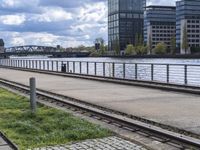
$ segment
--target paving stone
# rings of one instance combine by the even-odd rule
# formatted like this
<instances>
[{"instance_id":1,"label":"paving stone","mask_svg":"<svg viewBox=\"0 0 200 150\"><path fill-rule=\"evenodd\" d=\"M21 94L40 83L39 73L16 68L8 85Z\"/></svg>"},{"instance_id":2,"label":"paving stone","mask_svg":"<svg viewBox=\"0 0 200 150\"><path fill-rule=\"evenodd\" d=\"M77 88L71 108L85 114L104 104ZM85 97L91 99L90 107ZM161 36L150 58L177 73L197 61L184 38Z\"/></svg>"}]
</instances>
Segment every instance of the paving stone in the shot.
<instances>
[{"instance_id":1,"label":"paving stone","mask_svg":"<svg viewBox=\"0 0 200 150\"><path fill-rule=\"evenodd\" d=\"M147 150L141 146L131 142L118 137L114 137L116 136L112 137L111 137L100 139L87 140L82 142L71 144L63 145L59 145L54 147L38 148L33 150L36 150L71 150Z\"/></svg>"},{"instance_id":2,"label":"paving stone","mask_svg":"<svg viewBox=\"0 0 200 150\"><path fill-rule=\"evenodd\" d=\"M3 138L1 136L0 138L0 145L4 145L7 144Z\"/></svg>"},{"instance_id":3,"label":"paving stone","mask_svg":"<svg viewBox=\"0 0 200 150\"><path fill-rule=\"evenodd\" d=\"M3 146L0 146L0 150L13 150L7 145Z\"/></svg>"}]
</instances>

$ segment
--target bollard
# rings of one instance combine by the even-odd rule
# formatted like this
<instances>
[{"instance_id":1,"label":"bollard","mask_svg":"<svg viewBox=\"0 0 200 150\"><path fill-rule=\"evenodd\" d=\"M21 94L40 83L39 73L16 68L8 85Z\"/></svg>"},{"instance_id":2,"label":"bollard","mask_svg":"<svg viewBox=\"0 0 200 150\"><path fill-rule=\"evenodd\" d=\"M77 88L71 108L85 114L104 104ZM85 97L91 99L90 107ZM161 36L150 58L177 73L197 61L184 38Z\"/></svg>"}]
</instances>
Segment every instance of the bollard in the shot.
<instances>
[{"instance_id":1,"label":"bollard","mask_svg":"<svg viewBox=\"0 0 200 150\"><path fill-rule=\"evenodd\" d=\"M36 112L36 101L37 103L36 96L36 82L35 78L30 78L30 102L31 112L34 113Z\"/></svg>"}]
</instances>

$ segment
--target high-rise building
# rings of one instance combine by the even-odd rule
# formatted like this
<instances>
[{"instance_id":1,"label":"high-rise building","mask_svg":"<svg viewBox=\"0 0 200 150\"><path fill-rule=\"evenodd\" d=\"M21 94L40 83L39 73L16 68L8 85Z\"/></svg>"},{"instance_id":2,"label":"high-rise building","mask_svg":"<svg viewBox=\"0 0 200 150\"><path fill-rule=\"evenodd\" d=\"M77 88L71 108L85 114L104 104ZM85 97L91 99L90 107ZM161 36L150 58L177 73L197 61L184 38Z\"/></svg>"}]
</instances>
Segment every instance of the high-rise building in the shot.
<instances>
[{"instance_id":1,"label":"high-rise building","mask_svg":"<svg viewBox=\"0 0 200 150\"><path fill-rule=\"evenodd\" d=\"M181 48L181 54L187 54L191 52L191 51L200 50L200 0L180 0L176 2L176 34L177 42L176 40L177 46L180 50Z\"/></svg>"},{"instance_id":2,"label":"high-rise building","mask_svg":"<svg viewBox=\"0 0 200 150\"><path fill-rule=\"evenodd\" d=\"M4 43L3 39L0 39L0 53L4 53Z\"/></svg>"},{"instance_id":3,"label":"high-rise building","mask_svg":"<svg viewBox=\"0 0 200 150\"><path fill-rule=\"evenodd\" d=\"M117 44L120 50L124 50L126 48L127 44L135 44L135 37L138 35L143 35L143 17L144 9L146 6L146 0L108 0L108 42L109 50L114 51L115 51L116 46Z\"/></svg>"},{"instance_id":4,"label":"high-rise building","mask_svg":"<svg viewBox=\"0 0 200 150\"><path fill-rule=\"evenodd\" d=\"M145 44L146 44L152 48L149 49L153 49L159 43L164 42L167 46L169 50L171 46L171 42L172 38L175 38L176 32L176 7L168 6L148 6L145 11L144 14L144 40ZM152 52L150 51L147 53L151 54Z\"/></svg>"}]
</instances>

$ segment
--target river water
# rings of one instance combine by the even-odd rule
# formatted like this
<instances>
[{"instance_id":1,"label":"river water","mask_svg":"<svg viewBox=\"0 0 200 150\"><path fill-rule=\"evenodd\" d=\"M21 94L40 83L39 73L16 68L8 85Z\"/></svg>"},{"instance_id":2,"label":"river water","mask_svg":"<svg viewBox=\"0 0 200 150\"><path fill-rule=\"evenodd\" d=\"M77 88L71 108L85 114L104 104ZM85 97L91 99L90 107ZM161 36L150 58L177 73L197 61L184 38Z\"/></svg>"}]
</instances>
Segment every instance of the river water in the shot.
<instances>
[{"instance_id":1,"label":"river water","mask_svg":"<svg viewBox=\"0 0 200 150\"><path fill-rule=\"evenodd\" d=\"M77 73L102 76L111 77L122 78L133 80L138 79L136 80L155 81L162 82L167 83L165 82L176 84L186 84L194 86L200 86L200 59L156 59L152 59L150 58L146 59L124 58L93 58L89 57L85 58L59 58L37 57L21 57L15 59L34 60L44 60L40 62L42 63L37 62L29 63L32 69L34 65L39 67L39 65L43 66L42 69L46 70L50 69L56 71L57 68L56 61L59 61L58 66L58 70L61 71L61 60L64 64L68 65L67 70L68 71L73 73ZM102 62L106 62L104 67ZM95 69L95 63L96 61L96 72ZM116 62L114 66L112 62ZM122 63L126 63L125 67ZM47 63L48 59L50 62ZM27 62L26 66L29 65ZM152 69L152 64L154 64ZM85 62L89 62L88 64ZM187 67L184 66L187 65ZM102 69L105 68L105 72L104 69ZM168 65L165 64L170 64ZM87 68L88 65L88 70Z\"/></svg>"}]
</instances>

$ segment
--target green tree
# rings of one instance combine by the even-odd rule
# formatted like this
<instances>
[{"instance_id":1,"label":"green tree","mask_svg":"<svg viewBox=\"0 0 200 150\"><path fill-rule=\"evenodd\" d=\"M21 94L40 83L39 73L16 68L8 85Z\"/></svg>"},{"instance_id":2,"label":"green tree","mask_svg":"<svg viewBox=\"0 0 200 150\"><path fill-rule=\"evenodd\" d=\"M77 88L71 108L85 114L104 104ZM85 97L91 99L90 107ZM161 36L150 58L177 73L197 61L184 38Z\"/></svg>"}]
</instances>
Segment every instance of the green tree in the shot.
<instances>
[{"instance_id":1,"label":"green tree","mask_svg":"<svg viewBox=\"0 0 200 150\"><path fill-rule=\"evenodd\" d=\"M183 39L182 44L182 48L185 52L185 54L186 54L189 47L188 42L187 33L187 29L186 24L184 24L183 31L183 38L182 36Z\"/></svg>"},{"instance_id":2,"label":"green tree","mask_svg":"<svg viewBox=\"0 0 200 150\"><path fill-rule=\"evenodd\" d=\"M158 43L154 49L153 48L154 54L166 54L167 52L167 47L165 43L163 42L159 43Z\"/></svg>"},{"instance_id":3,"label":"green tree","mask_svg":"<svg viewBox=\"0 0 200 150\"><path fill-rule=\"evenodd\" d=\"M176 39L175 35L171 38L170 45L170 50L171 54L175 54L176 52Z\"/></svg>"},{"instance_id":4,"label":"green tree","mask_svg":"<svg viewBox=\"0 0 200 150\"><path fill-rule=\"evenodd\" d=\"M143 55L147 54L148 46L142 45L140 46L138 46L138 54Z\"/></svg>"},{"instance_id":5,"label":"green tree","mask_svg":"<svg viewBox=\"0 0 200 150\"><path fill-rule=\"evenodd\" d=\"M136 55L136 52L134 46L132 44L128 44L125 50L125 55Z\"/></svg>"}]
</instances>

